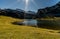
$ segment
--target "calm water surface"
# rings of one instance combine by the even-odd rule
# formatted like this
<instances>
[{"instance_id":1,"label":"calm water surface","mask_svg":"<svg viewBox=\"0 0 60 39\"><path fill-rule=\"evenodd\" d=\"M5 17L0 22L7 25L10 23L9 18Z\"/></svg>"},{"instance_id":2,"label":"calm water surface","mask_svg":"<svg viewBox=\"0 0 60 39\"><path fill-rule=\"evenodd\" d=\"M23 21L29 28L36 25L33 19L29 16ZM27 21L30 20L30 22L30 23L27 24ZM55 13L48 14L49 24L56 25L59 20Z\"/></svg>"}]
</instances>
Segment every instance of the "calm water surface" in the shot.
<instances>
[{"instance_id":1,"label":"calm water surface","mask_svg":"<svg viewBox=\"0 0 60 39\"><path fill-rule=\"evenodd\" d=\"M30 25L34 26L32 25L37 26L53 26L54 24L54 26L59 25L60 25L60 20L42 20L30 19L25 19L23 23L25 25Z\"/></svg>"}]
</instances>

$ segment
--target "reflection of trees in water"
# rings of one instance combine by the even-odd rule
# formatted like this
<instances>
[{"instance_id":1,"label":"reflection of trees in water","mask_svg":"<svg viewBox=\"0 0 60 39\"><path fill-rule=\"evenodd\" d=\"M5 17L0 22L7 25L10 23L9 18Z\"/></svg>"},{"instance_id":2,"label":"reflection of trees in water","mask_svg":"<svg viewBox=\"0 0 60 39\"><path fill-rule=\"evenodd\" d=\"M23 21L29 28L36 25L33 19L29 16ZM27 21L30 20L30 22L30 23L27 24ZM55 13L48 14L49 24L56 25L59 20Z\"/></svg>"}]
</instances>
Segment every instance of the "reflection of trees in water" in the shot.
<instances>
[{"instance_id":1,"label":"reflection of trees in water","mask_svg":"<svg viewBox=\"0 0 60 39\"><path fill-rule=\"evenodd\" d=\"M38 27L51 29L58 29L60 26L60 21L56 20L37 20L37 23Z\"/></svg>"},{"instance_id":2,"label":"reflection of trees in water","mask_svg":"<svg viewBox=\"0 0 60 39\"><path fill-rule=\"evenodd\" d=\"M15 22L12 24L19 25L23 25L35 27L41 28L52 29L59 29L60 31L60 20L36 20L32 19L34 20L30 19L29 20L25 20L22 22Z\"/></svg>"},{"instance_id":3,"label":"reflection of trees in water","mask_svg":"<svg viewBox=\"0 0 60 39\"><path fill-rule=\"evenodd\" d=\"M47 20L49 21L45 20L37 20L38 27L39 26L49 26L47 25L51 26L51 24L54 24L54 21Z\"/></svg>"}]
</instances>

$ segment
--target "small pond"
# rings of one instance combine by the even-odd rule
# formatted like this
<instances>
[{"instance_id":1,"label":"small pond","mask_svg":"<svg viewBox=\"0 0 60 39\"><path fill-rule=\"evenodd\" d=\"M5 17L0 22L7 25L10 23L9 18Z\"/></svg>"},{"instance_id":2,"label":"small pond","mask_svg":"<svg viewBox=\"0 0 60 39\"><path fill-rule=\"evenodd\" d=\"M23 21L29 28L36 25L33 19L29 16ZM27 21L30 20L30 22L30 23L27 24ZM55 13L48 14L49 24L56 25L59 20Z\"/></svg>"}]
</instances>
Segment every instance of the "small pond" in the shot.
<instances>
[{"instance_id":1,"label":"small pond","mask_svg":"<svg viewBox=\"0 0 60 39\"><path fill-rule=\"evenodd\" d=\"M42 20L30 19L24 19L24 21L22 22L17 22L17 24L22 25L34 26L58 26L56 25L60 26L60 20Z\"/></svg>"},{"instance_id":2,"label":"small pond","mask_svg":"<svg viewBox=\"0 0 60 39\"><path fill-rule=\"evenodd\" d=\"M54 29L59 29L60 31L60 20L42 20L30 19L24 19L24 21L22 22L14 22L13 24L17 25L15 24L20 25L29 26L41 28Z\"/></svg>"}]
</instances>

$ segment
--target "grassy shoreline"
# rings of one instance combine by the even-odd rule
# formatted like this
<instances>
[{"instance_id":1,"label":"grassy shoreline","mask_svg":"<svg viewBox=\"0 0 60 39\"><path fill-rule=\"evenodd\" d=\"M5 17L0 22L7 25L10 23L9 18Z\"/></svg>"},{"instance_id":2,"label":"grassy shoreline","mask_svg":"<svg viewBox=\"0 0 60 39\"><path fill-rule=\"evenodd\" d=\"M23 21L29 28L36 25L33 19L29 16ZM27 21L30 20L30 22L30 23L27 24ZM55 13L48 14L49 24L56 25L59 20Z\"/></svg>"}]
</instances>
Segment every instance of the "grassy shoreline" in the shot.
<instances>
[{"instance_id":1,"label":"grassy shoreline","mask_svg":"<svg viewBox=\"0 0 60 39\"><path fill-rule=\"evenodd\" d=\"M23 21L23 19L18 19L10 17L4 16L0 16L0 39L60 39L60 33L56 33L60 31L60 30L53 30L41 28L31 27L32 26L27 26L21 25L23 26L19 25L15 25L11 24L12 22L17 21Z\"/></svg>"}]
</instances>

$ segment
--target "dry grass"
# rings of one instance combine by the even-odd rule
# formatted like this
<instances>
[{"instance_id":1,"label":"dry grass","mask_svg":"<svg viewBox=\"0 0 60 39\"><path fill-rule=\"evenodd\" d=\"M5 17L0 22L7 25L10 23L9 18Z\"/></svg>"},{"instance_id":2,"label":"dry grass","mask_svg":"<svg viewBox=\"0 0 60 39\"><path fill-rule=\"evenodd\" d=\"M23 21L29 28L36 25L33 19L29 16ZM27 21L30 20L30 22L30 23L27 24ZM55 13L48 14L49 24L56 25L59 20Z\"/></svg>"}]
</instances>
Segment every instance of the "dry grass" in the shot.
<instances>
[{"instance_id":1,"label":"dry grass","mask_svg":"<svg viewBox=\"0 0 60 39\"><path fill-rule=\"evenodd\" d=\"M23 21L23 19L17 19L5 16L0 16L0 39L60 39L60 34L56 32L59 32L59 30L52 30L40 28L33 27L27 26L15 25L12 24L12 22L17 21Z\"/></svg>"}]
</instances>

